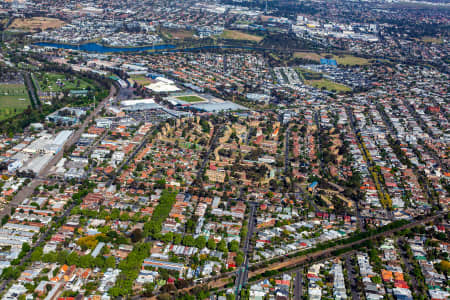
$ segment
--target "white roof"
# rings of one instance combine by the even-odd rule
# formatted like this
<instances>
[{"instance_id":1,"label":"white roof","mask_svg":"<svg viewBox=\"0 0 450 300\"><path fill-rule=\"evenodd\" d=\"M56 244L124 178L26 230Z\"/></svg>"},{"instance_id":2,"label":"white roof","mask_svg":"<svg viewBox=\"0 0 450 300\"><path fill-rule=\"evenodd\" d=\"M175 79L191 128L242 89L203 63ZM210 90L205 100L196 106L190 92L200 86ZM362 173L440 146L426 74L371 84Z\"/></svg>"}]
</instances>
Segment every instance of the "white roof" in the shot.
<instances>
[{"instance_id":1,"label":"white roof","mask_svg":"<svg viewBox=\"0 0 450 300\"><path fill-rule=\"evenodd\" d=\"M174 81L171 80L163 77L158 77L154 79L157 81L163 82L169 84L174 84Z\"/></svg>"},{"instance_id":2,"label":"white roof","mask_svg":"<svg viewBox=\"0 0 450 300\"><path fill-rule=\"evenodd\" d=\"M151 104L155 103L154 99L152 98L148 98L150 99L141 99L129 100L121 101L121 106L131 106L139 104Z\"/></svg>"},{"instance_id":3,"label":"white roof","mask_svg":"<svg viewBox=\"0 0 450 300\"><path fill-rule=\"evenodd\" d=\"M173 92L180 91L180 90L177 86L172 83L167 83L163 81L158 81L158 82L147 85L146 88L151 90L155 92Z\"/></svg>"},{"instance_id":4,"label":"white roof","mask_svg":"<svg viewBox=\"0 0 450 300\"><path fill-rule=\"evenodd\" d=\"M60 132L59 132L57 136L55 138L53 142L53 144L60 146L64 145L64 144L73 132L72 130L64 130Z\"/></svg>"},{"instance_id":5,"label":"white roof","mask_svg":"<svg viewBox=\"0 0 450 300\"><path fill-rule=\"evenodd\" d=\"M34 159L29 162L27 166L22 169L27 170L33 171L35 174L39 174L42 169L46 166L48 162L52 159L53 155L52 153L46 153L46 154L39 156L35 157Z\"/></svg>"}]
</instances>

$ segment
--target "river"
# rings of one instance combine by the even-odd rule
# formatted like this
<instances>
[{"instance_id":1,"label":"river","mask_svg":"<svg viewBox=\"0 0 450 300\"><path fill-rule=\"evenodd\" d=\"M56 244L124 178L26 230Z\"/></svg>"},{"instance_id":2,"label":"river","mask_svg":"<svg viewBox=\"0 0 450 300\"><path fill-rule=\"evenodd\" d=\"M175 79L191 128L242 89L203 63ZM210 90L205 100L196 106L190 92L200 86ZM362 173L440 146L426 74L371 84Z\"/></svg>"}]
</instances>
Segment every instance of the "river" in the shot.
<instances>
[{"instance_id":1,"label":"river","mask_svg":"<svg viewBox=\"0 0 450 300\"><path fill-rule=\"evenodd\" d=\"M49 47L65 49L80 50L90 52L102 53L121 52L135 52L151 50L167 50L175 48L175 46L169 44L165 45L161 44L152 46L134 47L110 47L95 43L90 43L75 45L59 43L40 42L32 45L44 47Z\"/></svg>"},{"instance_id":2,"label":"river","mask_svg":"<svg viewBox=\"0 0 450 300\"><path fill-rule=\"evenodd\" d=\"M140 52L144 51L153 50L152 53L167 52L186 52L203 50L220 49L234 49L257 50L265 50L262 48L255 47L237 46L230 46L222 45L224 46L213 45L179 49L175 45L167 44L163 44L151 46L135 47L110 47L95 43L90 43L75 45L59 43L40 42L32 45L44 47L50 47L64 49L80 50L83 51L99 53L124 52Z\"/></svg>"}]
</instances>

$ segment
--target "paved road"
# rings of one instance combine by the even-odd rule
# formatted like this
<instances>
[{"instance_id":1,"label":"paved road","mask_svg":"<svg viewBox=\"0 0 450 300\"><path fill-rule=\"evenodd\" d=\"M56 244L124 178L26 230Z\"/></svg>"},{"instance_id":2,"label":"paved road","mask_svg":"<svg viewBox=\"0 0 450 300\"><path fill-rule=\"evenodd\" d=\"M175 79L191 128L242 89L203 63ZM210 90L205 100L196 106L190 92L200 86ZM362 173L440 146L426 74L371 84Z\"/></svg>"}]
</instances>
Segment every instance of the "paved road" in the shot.
<instances>
[{"instance_id":1,"label":"paved road","mask_svg":"<svg viewBox=\"0 0 450 300\"><path fill-rule=\"evenodd\" d=\"M414 268L410 261L410 260L406 252L402 247L402 245L406 242L402 236L401 238L399 238L397 242L399 251L399 255L405 267L405 270L409 275L412 289L418 293L422 294L416 278L413 270Z\"/></svg>"},{"instance_id":2,"label":"paved road","mask_svg":"<svg viewBox=\"0 0 450 300\"><path fill-rule=\"evenodd\" d=\"M289 159L289 141L290 129L289 125L286 131L285 142L285 149L284 153L285 157L285 162L284 160L285 166L284 175L288 177L290 164Z\"/></svg>"},{"instance_id":3,"label":"paved road","mask_svg":"<svg viewBox=\"0 0 450 300\"><path fill-rule=\"evenodd\" d=\"M322 152L322 148L320 139L321 129L321 124L319 119L320 117L320 110L314 113L314 120L316 124L317 128L316 142L317 152L317 153L321 153ZM321 172L326 170L326 167L322 158L322 154L321 156L320 161L320 170Z\"/></svg>"},{"instance_id":4,"label":"paved road","mask_svg":"<svg viewBox=\"0 0 450 300\"><path fill-rule=\"evenodd\" d=\"M244 262L240 267L238 271L235 285L236 289L235 295L237 300L239 300L240 296L241 288L247 283L248 277L249 254L250 254L252 250L250 246L251 239L253 235L254 231L254 227L256 223L255 213L257 205L254 203L250 203L250 215L248 221L248 230L245 242L243 248L244 258Z\"/></svg>"},{"instance_id":5,"label":"paved road","mask_svg":"<svg viewBox=\"0 0 450 300\"><path fill-rule=\"evenodd\" d=\"M106 185L108 188L114 182L117 176L117 175L121 174L122 169L126 166L128 166L129 162L136 156L147 143L148 141L148 135L150 134L150 130L149 132L142 140L138 146L138 147L135 148L132 153L127 159L123 161L119 167L113 175L112 178L109 179Z\"/></svg>"},{"instance_id":6,"label":"paved road","mask_svg":"<svg viewBox=\"0 0 450 300\"><path fill-rule=\"evenodd\" d=\"M303 295L303 270L298 270L295 274L294 293L294 300L301 300Z\"/></svg>"},{"instance_id":7,"label":"paved road","mask_svg":"<svg viewBox=\"0 0 450 300\"><path fill-rule=\"evenodd\" d=\"M347 114L349 118L351 127L353 130L358 144L362 145L361 146L363 156L366 163L369 168L375 166L362 146L363 142L361 138L358 134L360 131L358 127L357 129L357 124L353 114L353 112L351 108L347 106L346 109ZM381 182L379 182L380 191L378 192L382 193L389 194L388 193ZM386 209L387 214L390 219L393 219L393 212L390 210ZM384 175L380 174L378 175L382 176ZM375 181L375 178L372 179Z\"/></svg>"},{"instance_id":8,"label":"paved road","mask_svg":"<svg viewBox=\"0 0 450 300\"><path fill-rule=\"evenodd\" d=\"M347 269L347 273L350 285L350 289L352 294L352 299L355 300L360 300L360 295L357 289L358 282L357 281L357 273L355 268L351 261L351 255L346 255L344 259L345 259L345 268Z\"/></svg>"},{"instance_id":9,"label":"paved road","mask_svg":"<svg viewBox=\"0 0 450 300\"><path fill-rule=\"evenodd\" d=\"M249 145L251 138L252 135L251 134L253 130L256 130L252 128L254 127L250 127L247 134L245 142L247 146L248 145Z\"/></svg>"},{"instance_id":10,"label":"paved road","mask_svg":"<svg viewBox=\"0 0 450 300\"><path fill-rule=\"evenodd\" d=\"M219 136L223 130L225 126L223 125L222 125L214 130L212 139L210 143L209 148L203 160L197 173L197 177L196 179L197 181L201 180L203 173L207 163L209 160L210 155L214 150L217 145L217 143Z\"/></svg>"},{"instance_id":11,"label":"paved road","mask_svg":"<svg viewBox=\"0 0 450 300\"><path fill-rule=\"evenodd\" d=\"M305 201L305 200L309 202L313 207L315 212L320 212L321 210L317 205L316 203L309 194L305 194L302 188L298 182L295 182L294 185L294 189L296 196L297 199L301 199Z\"/></svg>"}]
</instances>

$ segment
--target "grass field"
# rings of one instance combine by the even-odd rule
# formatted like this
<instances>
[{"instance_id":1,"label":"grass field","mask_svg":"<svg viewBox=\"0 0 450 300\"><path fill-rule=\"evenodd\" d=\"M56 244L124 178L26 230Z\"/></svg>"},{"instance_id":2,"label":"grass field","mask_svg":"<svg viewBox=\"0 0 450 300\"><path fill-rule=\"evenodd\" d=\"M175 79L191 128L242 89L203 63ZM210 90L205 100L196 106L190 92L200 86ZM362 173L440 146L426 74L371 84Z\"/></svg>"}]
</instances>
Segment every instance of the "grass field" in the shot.
<instances>
[{"instance_id":1,"label":"grass field","mask_svg":"<svg viewBox=\"0 0 450 300\"><path fill-rule=\"evenodd\" d=\"M26 87L22 84L0 84L0 120L4 120L12 117L24 111L27 107L31 105Z\"/></svg>"},{"instance_id":2,"label":"grass field","mask_svg":"<svg viewBox=\"0 0 450 300\"><path fill-rule=\"evenodd\" d=\"M33 17L33 18L22 19L16 18L9 27L11 29L21 29L34 31L39 30L45 30L51 28L58 28L64 25L66 23L61 20L54 18L37 17Z\"/></svg>"},{"instance_id":3,"label":"grass field","mask_svg":"<svg viewBox=\"0 0 450 300\"><path fill-rule=\"evenodd\" d=\"M94 88L91 84L83 80L78 78L55 73L44 73L42 74L36 74L39 84L41 91L46 92L61 92L65 90L79 90L88 89L88 87Z\"/></svg>"},{"instance_id":4,"label":"grass field","mask_svg":"<svg viewBox=\"0 0 450 300\"><path fill-rule=\"evenodd\" d=\"M351 55L333 55L332 59L335 59L339 66L340 65L352 65L350 66L357 65L366 65L370 63L369 60L364 58L358 57Z\"/></svg>"},{"instance_id":5,"label":"grass field","mask_svg":"<svg viewBox=\"0 0 450 300\"><path fill-rule=\"evenodd\" d=\"M176 97L178 99L182 101L189 102L189 103L200 102L205 101L205 99L199 97L194 95L190 95L186 96L182 96Z\"/></svg>"},{"instance_id":6,"label":"grass field","mask_svg":"<svg viewBox=\"0 0 450 300\"><path fill-rule=\"evenodd\" d=\"M327 79L321 79L319 80L306 80L305 83L306 84L313 86L319 89L323 88L330 91L343 92L351 91L351 89L347 86L337 83L334 82Z\"/></svg>"},{"instance_id":7,"label":"grass field","mask_svg":"<svg viewBox=\"0 0 450 300\"><path fill-rule=\"evenodd\" d=\"M260 42L263 38L264 37L260 36L249 34L236 30L224 30L220 37L224 39L239 40L245 40L249 41Z\"/></svg>"},{"instance_id":8,"label":"grass field","mask_svg":"<svg viewBox=\"0 0 450 300\"><path fill-rule=\"evenodd\" d=\"M352 55L335 55L327 53L323 53L303 52L295 52L294 54L294 58L300 58L312 60L320 63L320 59L323 58L327 57L331 57L331 59L335 59L339 66L340 65L366 65L370 63L371 62L367 59L361 57L357 57Z\"/></svg>"},{"instance_id":9,"label":"grass field","mask_svg":"<svg viewBox=\"0 0 450 300\"><path fill-rule=\"evenodd\" d=\"M294 58L299 58L306 59L319 62L321 57L319 54L311 52L295 52L294 54Z\"/></svg>"},{"instance_id":10,"label":"grass field","mask_svg":"<svg viewBox=\"0 0 450 300\"><path fill-rule=\"evenodd\" d=\"M140 75L136 76L131 76L131 79L135 81L138 84L144 86L150 84L152 82L151 79L143 75Z\"/></svg>"}]
</instances>

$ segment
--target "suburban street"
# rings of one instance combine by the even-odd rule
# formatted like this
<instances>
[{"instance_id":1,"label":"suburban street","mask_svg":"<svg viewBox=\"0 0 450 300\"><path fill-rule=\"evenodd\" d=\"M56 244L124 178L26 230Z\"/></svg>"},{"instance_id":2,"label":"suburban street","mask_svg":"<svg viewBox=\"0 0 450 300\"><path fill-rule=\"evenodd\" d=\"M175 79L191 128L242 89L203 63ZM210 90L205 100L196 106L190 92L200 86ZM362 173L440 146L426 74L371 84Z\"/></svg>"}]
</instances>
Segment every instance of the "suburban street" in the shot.
<instances>
[{"instance_id":1,"label":"suburban street","mask_svg":"<svg viewBox=\"0 0 450 300\"><path fill-rule=\"evenodd\" d=\"M254 228L256 224L255 213L257 206L255 203L250 203L250 213L248 221L248 232L242 250L244 254L244 261L237 272L235 287L236 293L235 292L236 299L240 299L241 295L240 294L242 287L247 283L248 277L249 255L251 252L250 242L254 232Z\"/></svg>"},{"instance_id":2,"label":"suburban street","mask_svg":"<svg viewBox=\"0 0 450 300\"><path fill-rule=\"evenodd\" d=\"M350 287L352 295L352 299L356 300L360 300L360 295L358 291L358 286L356 269L355 268L351 261L351 255L347 255L343 258L345 262L345 268L347 269L347 273L350 284Z\"/></svg>"},{"instance_id":3,"label":"suburban street","mask_svg":"<svg viewBox=\"0 0 450 300\"><path fill-rule=\"evenodd\" d=\"M295 274L294 293L294 300L301 300L303 295L303 278L302 273L304 273L300 270L293 274Z\"/></svg>"}]
</instances>

